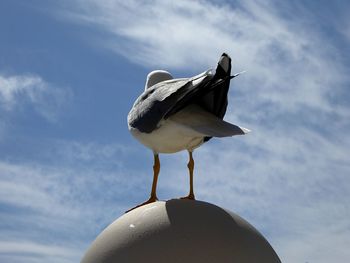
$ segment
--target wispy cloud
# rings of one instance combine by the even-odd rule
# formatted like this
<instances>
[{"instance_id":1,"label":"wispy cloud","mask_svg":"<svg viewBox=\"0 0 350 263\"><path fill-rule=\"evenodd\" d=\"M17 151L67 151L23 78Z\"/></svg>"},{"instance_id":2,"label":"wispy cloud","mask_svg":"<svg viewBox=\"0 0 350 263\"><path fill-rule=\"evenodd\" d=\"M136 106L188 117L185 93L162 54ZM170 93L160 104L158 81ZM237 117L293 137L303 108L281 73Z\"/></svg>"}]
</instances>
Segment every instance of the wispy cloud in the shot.
<instances>
[{"instance_id":1,"label":"wispy cloud","mask_svg":"<svg viewBox=\"0 0 350 263\"><path fill-rule=\"evenodd\" d=\"M99 28L109 34L99 45L113 50L131 61L151 68L158 67L195 71L207 69L208 65L214 66L219 55L224 51L229 52L234 60L234 68L249 70L249 79L247 85L240 85L242 92L259 96L258 102L252 101L258 106L261 102L274 104L277 110L296 110L304 105L332 113L341 113L348 116L348 112L344 104L329 104L328 99L340 94L339 88L343 86L348 79L346 71L339 62L342 55L332 41L321 36L322 27L312 24L313 14L301 6L290 7L286 5L281 7L299 14L294 17L286 16L273 0L260 3L253 1L238 1L236 5L222 4L218 5L208 1L153 1L148 3L136 1L91 1L75 1L78 10L71 9L64 13L66 17Z\"/></svg>"},{"instance_id":2,"label":"wispy cloud","mask_svg":"<svg viewBox=\"0 0 350 263\"><path fill-rule=\"evenodd\" d=\"M136 152L135 150L120 143L103 144L95 142L91 142L84 143L76 141L57 141L53 143L51 149L60 160L67 161L75 165L79 162L83 165L93 162L95 164L100 163L98 164L104 165L105 170L109 166L113 166L118 168L124 167L123 161L132 154Z\"/></svg>"},{"instance_id":3,"label":"wispy cloud","mask_svg":"<svg viewBox=\"0 0 350 263\"><path fill-rule=\"evenodd\" d=\"M29 74L25 75L0 75L0 109L7 112L11 112L19 108L23 108L25 104L29 104L34 108L36 112L49 121L55 121L57 118L62 107L70 100L72 93L70 89L66 88L60 88L56 87L52 84L47 82L38 75Z\"/></svg>"},{"instance_id":4,"label":"wispy cloud","mask_svg":"<svg viewBox=\"0 0 350 263\"><path fill-rule=\"evenodd\" d=\"M43 244L37 243L30 241L25 242L11 241L0 241L0 258L4 262L8 262L8 260L12 262L45 262L45 261L61 263L69 262L73 262L74 259L78 261L80 258L78 251L68 247L63 247L52 245Z\"/></svg>"},{"instance_id":5,"label":"wispy cloud","mask_svg":"<svg viewBox=\"0 0 350 263\"><path fill-rule=\"evenodd\" d=\"M2 205L0 212L0 218L2 218L0 225L1 236L0 241L0 259L4 261L19 262L44 262L48 260L56 262L70 262L78 260L79 248L82 244L78 242L71 242L61 239L69 232L73 236L78 234L74 227L79 221L79 211L73 207L73 203L69 202L69 187L63 182L68 178L64 174L58 175L50 169L43 167L34 167L30 165L18 164L12 164L1 161L0 164L0 201ZM53 240L55 235L55 243Z\"/></svg>"},{"instance_id":6,"label":"wispy cloud","mask_svg":"<svg viewBox=\"0 0 350 263\"><path fill-rule=\"evenodd\" d=\"M127 168L121 164L115 165L116 156L121 160L130 157L124 148L117 145L87 144L65 141L60 141L48 146L45 150L55 162L46 161L51 164L37 162L20 162L0 161L0 229L1 233L0 242L0 260L15 262L78 262L89 244L103 228L138 201L132 201L136 199L141 200L137 191L133 191L133 187L144 180L147 176L141 176L143 172L137 169ZM53 147L57 151L52 151Z\"/></svg>"}]
</instances>

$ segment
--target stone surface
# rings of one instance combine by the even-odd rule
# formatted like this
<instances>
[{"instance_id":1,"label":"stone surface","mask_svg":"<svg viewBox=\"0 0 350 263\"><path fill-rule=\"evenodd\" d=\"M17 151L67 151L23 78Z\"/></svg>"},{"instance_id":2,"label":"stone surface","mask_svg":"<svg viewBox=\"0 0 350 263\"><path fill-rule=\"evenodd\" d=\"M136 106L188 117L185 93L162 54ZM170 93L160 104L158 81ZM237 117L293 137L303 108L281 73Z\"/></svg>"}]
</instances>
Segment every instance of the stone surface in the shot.
<instances>
[{"instance_id":1,"label":"stone surface","mask_svg":"<svg viewBox=\"0 0 350 263\"><path fill-rule=\"evenodd\" d=\"M149 263L225 263L229 262L244 263L266 262L270 263L281 262L271 246L261 234L252 226L238 215L206 202L174 199L166 202L161 201L146 205L133 210L117 219L100 234L92 244L80 263Z\"/></svg>"}]
</instances>

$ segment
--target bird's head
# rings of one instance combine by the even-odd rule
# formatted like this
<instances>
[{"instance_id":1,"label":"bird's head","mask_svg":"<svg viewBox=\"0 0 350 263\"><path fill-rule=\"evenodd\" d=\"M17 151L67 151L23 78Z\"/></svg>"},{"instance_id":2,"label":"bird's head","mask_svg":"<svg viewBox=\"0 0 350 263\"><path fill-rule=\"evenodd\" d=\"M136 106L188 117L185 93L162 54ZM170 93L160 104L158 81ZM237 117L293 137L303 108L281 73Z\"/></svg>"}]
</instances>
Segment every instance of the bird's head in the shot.
<instances>
[{"instance_id":1,"label":"bird's head","mask_svg":"<svg viewBox=\"0 0 350 263\"><path fill-rule=\"evenodd\" d=\"M168 72L164 70L157 70L150 72L147 76L147 78L145 86L145 90L160 82L167 80L173 79L172 75Z\"/></svg>"}]
</instances>

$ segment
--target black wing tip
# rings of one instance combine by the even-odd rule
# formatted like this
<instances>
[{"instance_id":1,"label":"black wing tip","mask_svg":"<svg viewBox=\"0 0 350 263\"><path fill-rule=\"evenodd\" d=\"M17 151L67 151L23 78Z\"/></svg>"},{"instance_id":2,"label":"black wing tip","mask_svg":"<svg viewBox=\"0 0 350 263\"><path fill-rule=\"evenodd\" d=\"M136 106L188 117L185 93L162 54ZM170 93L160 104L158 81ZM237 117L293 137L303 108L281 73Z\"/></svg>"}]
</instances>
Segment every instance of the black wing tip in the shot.
<instances>
[{"instance_id":1,"label":"black wing tip","mask_svg":"<svg viewBox=\"0 0 350 263\"><path fill-rule=\"evenodd\" d=\"M231 57L225 52L223 52L221 56L222 57L226 57L231 60Z\"/></svg>"},{"instance_id":2,"label":"black wing tip","mask_svg":"<svg viewBox=\"0 0 350 263\"><path fill-rule=\"evenodd\" d=\"M228 53L223 53L219 60L216 70L216 76L219 78L223 78L229 76L230 76L231 70L231 59L229 55L226 54Z\"/></svg>"}]
</instances>

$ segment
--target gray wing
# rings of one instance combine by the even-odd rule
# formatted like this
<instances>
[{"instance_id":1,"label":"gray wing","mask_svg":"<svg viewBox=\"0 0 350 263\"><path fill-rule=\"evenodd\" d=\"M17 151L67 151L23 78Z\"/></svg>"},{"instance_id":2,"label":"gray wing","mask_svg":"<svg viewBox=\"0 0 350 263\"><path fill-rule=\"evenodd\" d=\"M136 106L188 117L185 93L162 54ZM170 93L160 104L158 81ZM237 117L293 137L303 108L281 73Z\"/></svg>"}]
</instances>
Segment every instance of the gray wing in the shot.
<instances>
[{"instance_id":1,"label":"gray wing","mask_svg":"<svg viewBox=\"0 0 350 263\"><path fill-rule=\"evenodd\" d=\"M159 83L145 90L136 101L128 115L128 125L142 132L149 133L156 129L157 129L159 122L170 112L180 105L186 105L187 100L185 98L192 97L188 95L195 93L213 78L211 71L207 71L192 78L167 80Z\"/></svg>"},{"instance_id":2,"label":"gray wing","mask_svg":"<svg viewBox=\"0 0 350 263\"><path fill-rule=\"evenodd\" d=\"M194 104L185 107L185 108L169 118L169 120L176 122L177 124L185 126L189 129L199 133L204 136L217 137L227 137L237 135L242 135L248 133L250 130L227 122L223 120L199 106Z\"/></svg>"}]
</instances>

